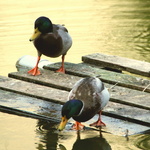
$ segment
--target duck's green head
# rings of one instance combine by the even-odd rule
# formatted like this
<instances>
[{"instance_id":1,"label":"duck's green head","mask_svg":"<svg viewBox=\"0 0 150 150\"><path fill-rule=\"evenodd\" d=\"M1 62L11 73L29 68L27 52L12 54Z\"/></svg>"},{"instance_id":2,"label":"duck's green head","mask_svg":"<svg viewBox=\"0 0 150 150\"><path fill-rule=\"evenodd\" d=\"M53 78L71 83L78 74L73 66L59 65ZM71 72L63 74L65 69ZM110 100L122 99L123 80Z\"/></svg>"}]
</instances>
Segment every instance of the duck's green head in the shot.
<instances>
[{"instance_id":1,"label":"duck's green head","mask_svg":"<svg viewBox=\"0 0 150 150\"><path fill-rule=\"evenodd\" d=\"M72 117L76 116L80 114L81 110L83 107L83 103L82 101L73 99L74 100L70 100L65 103L62 108L62 112L60 113L62 113L62 117L61 122L58 128L59 132L60 131L64 129L66 125L68 120Z\"/></svg>"},{"instance_id":2,"label":"duck's green head","mask_svg":"<svg viewBox=\"0 0 150 150\"><path fill-rule=\"evenodd\" d=\"M53 27L52 23L49 18L45 17L42 16L42 17L37 18L35 22L34 31L34 32L31 38L30 37L30 41L32 41L36 39L41 33L44 34L45 33L52 32L53 31Z\"/></svg>"}]
</instances>

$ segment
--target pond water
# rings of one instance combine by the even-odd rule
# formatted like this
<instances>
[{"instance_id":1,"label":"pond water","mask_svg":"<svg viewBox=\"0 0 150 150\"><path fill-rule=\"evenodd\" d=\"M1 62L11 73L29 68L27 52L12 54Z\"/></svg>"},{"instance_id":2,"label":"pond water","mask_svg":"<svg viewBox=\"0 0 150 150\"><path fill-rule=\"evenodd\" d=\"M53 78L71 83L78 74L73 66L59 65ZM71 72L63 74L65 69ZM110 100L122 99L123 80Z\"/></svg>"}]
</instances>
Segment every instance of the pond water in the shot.
<instances>
[{"instance_id":1,"label":"pond water","mask_svg":"<svg viewBox=\"0 0 150 150\"><path fill-rule=\"evenodd\" d=\"M127 138L126 138L122 136L118 136L108 133L101 133L98 131L89 130L81 131L80 133L76 131L66 130L62 132L57 131L56 127L58 123L51 122L38 120L14 115L5 113L0 113L0 128L1 132L0 137L0 149L3 150L59 150L130 150L128 149L137 150L148 150L150 145L149 141L150 139L149 132L144 134L139 134L131 136Z\"/></svg>"},{"instance_id":2,"label":"pond water","mask_svg":"<svg viewBox=\"0 0 150 150\"><path fill-rule=\"evenodd\" d=\"M69 51L66 57L66 61L76 63L81 62L81 56L97 52L106 54L115 55L146 61L150 62L150 46L149 42L150 38L150 0L129 0L131 1L123 0L80 0L57 0L53 1L45 0L32 1L28 0L24 1L7 0L3 1L0 1L0 6L1 10L0 15L0 57L1 55L0 64L0 75L6 76L10 72L16 71L15 64L20 57L24 55L28 55L37 56L36 50L31 42L28 41L33 32L34 24L35 19L40 16L46 16L50 18L53 23L60 24L64 24L68 28L69 32L73 39L73 46ZM48 59L49 61L54 62L60 61L60 58L48 58L43 56L42 58Z\"/></svg>"},{"instance_id":3,"label":"pond water","mask_svg":"<svg viewBox=\"0 0 150 150\"><path fill-rule=\"evenodd\" d=\"M30 1L28 0L24 1L7 0L3 1L0 1L0 6L1 10L0 15L0 57L1 55L0 64L0 75L7 76L8 73L16 71L15 64L20 57L24 55L29 55L36 56L36 51L33 45L29 40L29 39L33 32L33 25L36 18L43 15L49 17L53 23L60 24L64 24L68 28L69 32L73 39L73 45L66 57L66 61L76 63L81 62L81 56L97 52L101 53L126 57L140 60L150 62L150 0L129 0L131 1L123 0L76 0L58 0L52 1L46 0ZM98 131L83 131L79 134L74 131L65 130L64 132L58 132L56 129L56 124L52 123L5 113L0 113L0 150L56 150L54 149L62 150L78 150L86 148L87 150L94 146L93 150L102 149L107 150L114 149L112 150L144 149L149 149L150 134L142 134L130 136L129 140L124 137L114 135L106 133L102 133L102 137ZM54 59L43 56L41 57L50 61L55 62L60 61L60 57Z\"/></svg>"}]
</instances>

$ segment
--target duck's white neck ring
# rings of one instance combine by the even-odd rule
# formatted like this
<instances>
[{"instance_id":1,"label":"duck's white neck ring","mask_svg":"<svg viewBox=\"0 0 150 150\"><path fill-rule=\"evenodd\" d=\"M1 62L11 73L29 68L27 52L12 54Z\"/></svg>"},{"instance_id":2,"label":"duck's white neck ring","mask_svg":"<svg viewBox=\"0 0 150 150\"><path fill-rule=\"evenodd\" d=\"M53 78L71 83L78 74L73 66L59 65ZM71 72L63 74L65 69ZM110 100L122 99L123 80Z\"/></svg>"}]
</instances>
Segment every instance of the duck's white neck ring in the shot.
<instances>
[{"instance_id":1,"label":"duck's white neck ring","mask_svg":"<svg viewBox=\"0 0 150 150\"><path fill-rule=\"evenodd\" d=\"M82 112L84 108L84 102L80 100L82 102L83 106L82 108L77 116L79 116Z\"/></svg>"}]
</instances>

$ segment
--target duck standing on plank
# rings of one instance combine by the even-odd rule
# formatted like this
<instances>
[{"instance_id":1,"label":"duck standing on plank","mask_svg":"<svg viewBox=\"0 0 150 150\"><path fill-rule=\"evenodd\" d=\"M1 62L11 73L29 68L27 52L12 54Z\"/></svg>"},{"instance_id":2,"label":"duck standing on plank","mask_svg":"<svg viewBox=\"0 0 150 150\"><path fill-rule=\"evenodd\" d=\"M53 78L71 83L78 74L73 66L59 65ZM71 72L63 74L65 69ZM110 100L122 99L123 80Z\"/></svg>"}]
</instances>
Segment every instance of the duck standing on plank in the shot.
<instances>
[{"instance_id":1,"label":"duck standing on plank","mask_svg":"<svg viewBox=\"0 0 150 150\"><path fill-rule=\"evenodd\" d=\"M47 56L50 57L58 57L62 55L62 64L59 70L56 71L59 72L65 73L64 64L64 59L67 52L70 48L72 45L72 39L68 32L68 31L64 26L56 24L52 24L51 20L48 18L43 16L36 19L34 29L35 27L34 33L30 39L30 41L33 41L34 45L36 48L38 53L38 57L37 62L35 67L29 71L27 72L30 74L35 76L40 74L40 72L38 69L38 64L40 60L42 54Z\"/></svg>"},{"instance_id":2,"label":"duck standing on plank","mask_svg":"<svg viewBox=\"0 0 150 150\"><path fill-rule=\"evenodd\" d=\"M108 102L110 98L110 95L108 91L101 80L98 78L94 77L90 77L88 78L84 78L78 81L73 87L73 88L70 92L68 97L69 101L68 101L63 105L62 110L62 119L60 124L58 128L60 131L64 129L66 124L68 120L72 117L76 122L74 126L75 129L78 130L84 126L79 122L85 122L89 120L93 117L98 113L99 115L99 117L97 121L89 125L96 127L105 126L105 125L101 120L101 112Z\"/></svg>"}]
</instances>

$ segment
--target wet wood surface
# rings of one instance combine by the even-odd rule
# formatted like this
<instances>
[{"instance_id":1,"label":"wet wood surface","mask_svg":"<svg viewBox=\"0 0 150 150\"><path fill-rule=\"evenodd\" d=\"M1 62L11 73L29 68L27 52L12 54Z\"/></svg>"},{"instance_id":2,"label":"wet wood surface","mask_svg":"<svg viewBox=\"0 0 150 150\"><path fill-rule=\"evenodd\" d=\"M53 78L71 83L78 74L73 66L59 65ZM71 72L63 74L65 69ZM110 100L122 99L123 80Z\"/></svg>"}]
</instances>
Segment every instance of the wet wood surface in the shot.
<instances>
[{"instance_id":1,"label":"wet wood surface","mask_svg":"<svg viewBox=\"0 0 150 150\"><path fill-rule=\"evenodd\" d=\"M15 78L17 79L15 79L8 78L1 85L1 88L3 85L3 89L16 92L22 94L38 98L45 100L56 102L62 104L66 101L67 101L68 94L75 82L76 82L83 77L70 75L66 74L56 73L53 71L43 70L42 75L38 76L33 76L29 75L25 72L22 72L10 73L9 76ZM142 117L140 119L141 123L149 125L148 121L146 117L150 109L149 104L150 94L146 92L143 92L126 88L118 86L113 87L115 88L110 89L111 97L110 101L112 102L107 106L109 107L108 111L104 112L104 114L108 115L113 114L118 115L117 118L123 116L122 118L128 120L128 119L124 117L133 118L133 122L137 122L138 115L142 113L146 118ZM111 88L113 85L105 83L106 88ZM120 114L120 110L124 110L121 115ZM107 113L110 111L111 109L111 113ZM21 81L21 80L25 80L26 81Z\"/></svg>"},{"instance_id":2,"label":"wet wood surface","mask_svg":"<svg viewBox=\"0 0 150 150\"><path fill-rule=\"evenodd\" d=\"M84 63L76 64L69 63L65 63L66 74L59 73L55 73L54 69L55 70L59 67L60 63L56 63L44 67L41 75L37 76L32 76L27 74L27 70L25 71L9 73L9 77L0 76L0 97L1 95L0 105L2 110L2 106L13 109L17 107L20 107L19 111L27 109L20 106L25 103L25 106L33 107L33 111L35 107L40 108L41 103L45 103L47 106L51 102L59 104L63 104L67 101L69 92L77 81L84 77L95 76L99 77L104 83L107 88L108 88L111 95L110 101L103 111L103 116L109 126L109 130L113 131L113 126L120 126L123 122L127 125L131 127L133 131L132 134L148 129L150 126L150 86L149 88L150 81L145 79L140 78L124 74L105 70L97 66ZM18 101L22 101L20 97L27 97L28 101L24 100L22 104L15 103ZM36 111L32 112L29 108L29 112L30 112L40 117ZM13 97L13 93L17 94L17 98ZM119 120L114 124L114 120L112 118ZM32 106L28 105L28 103L32 103ZM134 129L138 126L138 130ZM125 129L125 127L122 126L122 129ZM12 104L13 100L15 102ZM61 111L59 108L59 113Z\"/></svg>"},{"instance_id":3,"label":"wet wood surface","mask_svg":"<svg viewBox=\"0 0 150 150\"><path fill-rule=\"evenodd\" d=\"M21 116L30 117L36 119L38 119L48 121L54 123L54 122L59 124L61 116L61 106L58 104L52 103L39 98L37 98L25 95L16 93L12 91L0 90L0 97L1 95L0 104L0 111L4 112ZM112 114L115 115L114 113L109 113L116 110L111 107L112 103L110 103L110 106L108 105L103 112L102 119L106 124L108 128L104 128L103 131L109 132L113 134L122 136L125 134L125 130L128 129L131 135L132 134L133 134L141 132L146 130L150 128L146 125L142 125L146 123L142 121L138 121L138 119L131 119L130 121L128 117L121 118L118 116L111 116ZM58 117L56 119L56 116L51 116L51 117L48 115L46 115L51 113L52 109L51 108L55 109ZM89 124L96 120L98 116L95 116L93 119L83 124L87 125L86 126L89 131L88 123ZM70 125L75 122L72 120L70 120ZM120 110L123 114L126 111L122 108L125 111ZM94 128L90 128L94 130L96 129ZM136 126L136 131L135 129Z\"/></svg>"},{"instance_id":4,"label":"wet wood surface","mask_svg":"<svg viewBox=\"0 0 150 150\"><path fill-rule=\"evenodd\" d=\"M60 123L60 120L59 120L55 117L52 118L52 117L44 115L45 113L51 113L51 107L55 107L56 111L57 109L57 114L61 115L60 114L61 106L58 104L52 103L39 98L34 97L21 94L12 91L2 90L0 88L0 94L1 98L0 101L0 111L1 111L5 112L22 116L29 117L37 119L39 119L56 122ZM44 111L44 114L43 113Z\"/></svg>"},{"instance_id":5,"label":"wet wood surface","mask_svg":"<svg viewBox=\"0 0 150 150\"><path fill-rule=\"evenodd\" d=\"M38 84L37 87L32 89L33 83L31 87L30 84L31 83L22 82L26 85L23 86L28 87L28 92L26 89L24 90L28 95L29 91L29 88L32 92L29 93L34 93L37 92L33 90L40 89L38 95L41 89L41 94L42 92L42 88L38 86L45 85L46 87L45 89L48 93L48 86L49 88L51 87L67 91L70 91L75 83L82 78L82 77L70 75L68 74L55 73L54 71L43 70L43 71L42 75L38 76L33 76L29 75L25 72L20 72L10 73L9 76L17 79L26 81ZM124 87L118 86L112 87L115 85L111 84L105 83L105 85L109 90L110 88L111 97L111 101L124 104L133 106L150 110L149 99L150 99L150 95L149 93L135 90ZM6 85L9 85L9 83L3 83L4 87ZM11 89L15 88L11 86L10 86ZM9 82L13 82L11 81L6 81ZM19 87L18 85L18 89L19 91Z\"/></svg>"},{"instance_id":6,"label":"wet wood surface","mask_svg":"<svg viewBox=\"0 0 150 150\"><path fill-rule=\"evenodd\" d=\"M44 100L48 100L58 103L63 103L68 99L64 99L64 97L67 98L68 94L68 92L63 90L58 89L46 86L36 84L28 82L18 80L10 78L2 77L1 77L3 81L0 85L0 89L8 91L10 91L21 94L26 95L33 97L39 98Z\"/></svg>"}]
</instances>

